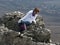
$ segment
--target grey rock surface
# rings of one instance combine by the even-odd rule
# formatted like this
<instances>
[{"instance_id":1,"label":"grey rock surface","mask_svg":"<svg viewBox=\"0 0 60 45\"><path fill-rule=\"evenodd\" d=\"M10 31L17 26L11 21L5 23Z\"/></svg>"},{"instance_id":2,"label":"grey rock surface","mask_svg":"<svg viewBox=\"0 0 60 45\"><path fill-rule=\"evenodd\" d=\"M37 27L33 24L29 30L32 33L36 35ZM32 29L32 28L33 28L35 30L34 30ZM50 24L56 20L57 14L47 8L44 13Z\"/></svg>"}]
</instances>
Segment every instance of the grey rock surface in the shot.
<instances>
[{"instance_id":1,"label":"grey rock surface","mask_svg":"<svg viewBox=\"0 0 60 45\"><path fill-rule=\"evenodd\" d=\"M43 20L42 16L38 16L36 20L37 22L37 24L35 25L33 24L27 27L27 30L24 31L24 35L23 38L22 38L17 37L16 39L16 35L18 35L19 28L17 24L17 21L25 15L25 14L22 13L18 11L14 11L16 12L6 13L1 19L0 32L0 45L51 45L49 44L56 45L51 43L50 44L51 35L51 31L45 27L45 24Z\"/></svg>"}]
</instances>

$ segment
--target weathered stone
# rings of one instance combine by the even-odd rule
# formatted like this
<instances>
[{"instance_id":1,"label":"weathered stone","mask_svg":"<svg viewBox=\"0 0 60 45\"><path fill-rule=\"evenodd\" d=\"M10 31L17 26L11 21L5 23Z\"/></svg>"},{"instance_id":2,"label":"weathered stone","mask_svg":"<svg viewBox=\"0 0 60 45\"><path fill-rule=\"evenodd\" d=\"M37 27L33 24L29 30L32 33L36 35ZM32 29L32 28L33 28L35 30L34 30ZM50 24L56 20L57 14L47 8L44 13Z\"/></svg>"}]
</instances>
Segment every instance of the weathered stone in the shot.
<instances>
[{"instance_id":1,"label":"weathered stone","mask_svg":"<svg viewBox=\"0 0 60 45\"><path fill-rule=\"evenodd\" d=\"M42 16L38 16L36 20L37 21L36 25L33 24L27 27L27 30L25 30L23 38L16 37L18 38L15 37L19 34L18 33L17 31L19 31L19 29L17 21L24 16L24 14L18 11L14 11L16 12L8 13L7 13L1 18L2 24L0 27L0 37L1 35L0 40L0 44L3 45L50 45L48 43L50 42L50 38L51 32L49 29L45 28L45 24L43 20ZM41 44L41 42L42 42L42 43Z\"/></svg>"}]
</instances>

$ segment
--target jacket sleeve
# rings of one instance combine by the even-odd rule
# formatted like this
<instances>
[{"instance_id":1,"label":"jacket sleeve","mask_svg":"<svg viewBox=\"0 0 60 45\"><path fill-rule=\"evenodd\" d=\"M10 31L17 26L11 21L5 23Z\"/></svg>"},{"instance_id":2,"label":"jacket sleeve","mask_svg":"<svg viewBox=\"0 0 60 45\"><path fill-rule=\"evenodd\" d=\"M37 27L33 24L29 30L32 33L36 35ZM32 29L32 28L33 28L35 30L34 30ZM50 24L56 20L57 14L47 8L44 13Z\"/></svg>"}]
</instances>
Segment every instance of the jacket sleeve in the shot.
<instances>
[{"instance_id":1,"label":"jacket sleeve","mask_svg":"<svg viewBox=\"0 0 60 45\"><path fill-rule=\"evenodd\" d=\"M31 11L27 12L26 14L21 20L25 19L28 15L29 17L30 12Z\"/></svg>"},{"instance_id":2,"label":"jacket sleeve","mask_svg":"<svg viewBox=\"0 0 60 45\"><path fill-rule=\"evenodd\" d=\"M29 15L31 11L27 12L26 14L23 18L19 19L18 23L22 22L20 21L26 18L28 15L29 17Z\"/></svg>"}]
</instances>

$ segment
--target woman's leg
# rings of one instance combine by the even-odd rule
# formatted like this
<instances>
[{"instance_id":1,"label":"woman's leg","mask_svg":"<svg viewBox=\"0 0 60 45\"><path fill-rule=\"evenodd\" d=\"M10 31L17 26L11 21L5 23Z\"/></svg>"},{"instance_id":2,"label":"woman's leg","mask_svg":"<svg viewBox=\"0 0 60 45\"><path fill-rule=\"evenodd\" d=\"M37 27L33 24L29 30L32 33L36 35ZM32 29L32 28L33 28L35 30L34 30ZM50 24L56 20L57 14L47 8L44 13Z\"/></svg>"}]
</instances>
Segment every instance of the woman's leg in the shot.
<instances>
[{"instance_id":1,"label":"woman's leg","mask_svg":"<svg viewBox=\"0 0 60 45\"><path fill-rule=\"evenodd\" d=\"M26 31L26 25L24 23L20 23L19 25L18 23L19 29L19 35L16 37L21 37L22 38L24 34L23 35L24 31L25 29Z\"/></svg>"}]
</instances>

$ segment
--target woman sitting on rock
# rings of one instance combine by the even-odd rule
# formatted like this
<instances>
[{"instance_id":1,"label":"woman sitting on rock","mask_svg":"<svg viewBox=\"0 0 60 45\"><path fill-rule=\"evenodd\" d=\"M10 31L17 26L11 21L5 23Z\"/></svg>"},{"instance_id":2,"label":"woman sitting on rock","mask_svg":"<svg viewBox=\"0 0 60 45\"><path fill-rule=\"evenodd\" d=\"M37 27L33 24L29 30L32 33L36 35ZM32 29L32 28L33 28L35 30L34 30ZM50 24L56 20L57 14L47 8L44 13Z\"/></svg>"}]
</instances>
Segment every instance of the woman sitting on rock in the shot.
<instances>
[{"instance_id":1,"label":"woman sitting on rock","mask_svg":"<svg viewBox=\"0 0 60 45\"><path fill-rule=\"evenodd\" d=\"M35 10L30 10L24 17L18 20L18 25L20 29L20 31L19 36L23 36L24 29L25 30L28 28L26 27L32 24L32 23L36 24L36 20L35 20L38 15L39 11L39 9L37 8L33 9Z\"/></svg>"}]
</instances>

